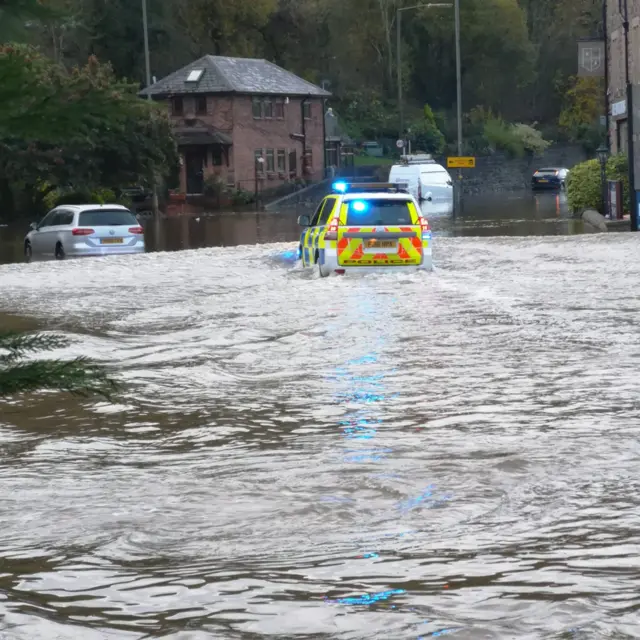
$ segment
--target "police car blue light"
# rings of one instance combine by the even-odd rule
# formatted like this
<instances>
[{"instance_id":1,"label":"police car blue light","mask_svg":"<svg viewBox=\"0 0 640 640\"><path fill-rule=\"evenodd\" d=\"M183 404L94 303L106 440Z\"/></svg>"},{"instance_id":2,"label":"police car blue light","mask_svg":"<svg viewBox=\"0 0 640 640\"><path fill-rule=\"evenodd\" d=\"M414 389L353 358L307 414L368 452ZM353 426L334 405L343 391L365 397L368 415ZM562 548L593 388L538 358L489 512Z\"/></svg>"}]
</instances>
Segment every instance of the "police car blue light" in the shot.
<instances>
[{"instance_id":1,"label":"police car blue light","mask_svg":"<svg viewBox=\"0 0 640 640\"><path fill-rule=\"evenodd\" d=\"M355 211L359 213L365 212L368 207L366 202L359 200L356 201L353 201L350 205L351 208Z\"/></svg>"},{"instance_id":2,"label":"police car blue light","mask_svg":"<svg viewBox=\"0 0 640 640\"><path fill-rule=\"evenodd\" d=\"M343 181L339 181L334 183L333 182L332 189L335 191L340 193L344 193L346 192L348 188L348 184Z\"/></svg>"}]
</instances>

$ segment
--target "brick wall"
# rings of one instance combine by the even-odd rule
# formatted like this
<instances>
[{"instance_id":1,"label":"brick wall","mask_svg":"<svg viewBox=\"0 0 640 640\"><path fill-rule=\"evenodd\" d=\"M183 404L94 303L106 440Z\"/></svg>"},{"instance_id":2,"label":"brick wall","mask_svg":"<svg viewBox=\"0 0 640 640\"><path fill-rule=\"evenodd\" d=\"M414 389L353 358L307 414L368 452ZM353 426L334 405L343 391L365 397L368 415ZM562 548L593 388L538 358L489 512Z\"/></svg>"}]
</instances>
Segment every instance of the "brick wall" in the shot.
<instances>
[{"instance_id":1,"label":"brick wall","mask_svg":"<svg viewBox=\"0 0 640 640\"><path fill-rule=\"evenodd\" d=\"M291 98L288 104L283 104L283 118L277 118L274 109L273 118L255 119L253 113L251 96L207 96L207 113L196 113L196 96L183 96L183 116L171 116L172 104L170 100L166 104L174 124L184 123L186 117L193 117L231 136L234 144L229 150L228 167L225 161L222 167L214 167L210 151L207 164L204 170L205 176L216 173L224 179L251 191L255 185L255 151L261 149L266 160L266 150L273 150L275 171L265 174L260 186L263 190L278 186L289 177L289 152L296 152L297 176L303 176L303 145L301 140L292 139L291 134L302 134L302 98ZM311 175L320 175L324 169L323 106L321 99L310 99L310 118L305 119L306 150L311 153L309 171ZM285 174L277 171L277 150L285 150ZM181 190L186 190L184 170L181 177Z\"/></svg>"},{"instance_id":2,"label":"brick wall","mask_svg":"<svg viewBox=\"0 0 640 640\"><path fill-rule=\"evenodd\" d=\"M288 104L283 104L284 118L254 119L251 98L241 96L234 99L234 124L233 137L235 174L237 183L250 182L255 179L255 150L262 150L264 155L269 148L274 150L276 169L273 175L268 175L264 182L264 188L277 185L283 181L277 171L277 150L284 150L286 154L286 168L289 172L289 152L295 151L297 158L297 175L302 176L302 141L291 139L291 134L302 134L302 100L298 98L291 98ZM309 100L311 107L311 118L305 120L306 145L307 151L311 151L312 159L311 173L315 174L322 170L324 162L323 117L322 101L317 99Z\"/></svg>"},{"instance_id":3,"label":"brick wall","mask_svg":"<svg viewBox=\"0 0 640 640\"><path fill-rule=\"evenodd\" d=\"M619 12L617 0L607 0L608 49L609 69L609 97L610 109L613 104L626 99L625 72L625 64L624 57L625 53L624 32L622 24L622 17ZM609 121L609 136L612 152L617 153L626 150L626 114L611 117ZM630 49L632 48L633 38L635 29L630 29L629 38ZM630 4L630 15L633 8Z\"/></svg>"}]
</instances>

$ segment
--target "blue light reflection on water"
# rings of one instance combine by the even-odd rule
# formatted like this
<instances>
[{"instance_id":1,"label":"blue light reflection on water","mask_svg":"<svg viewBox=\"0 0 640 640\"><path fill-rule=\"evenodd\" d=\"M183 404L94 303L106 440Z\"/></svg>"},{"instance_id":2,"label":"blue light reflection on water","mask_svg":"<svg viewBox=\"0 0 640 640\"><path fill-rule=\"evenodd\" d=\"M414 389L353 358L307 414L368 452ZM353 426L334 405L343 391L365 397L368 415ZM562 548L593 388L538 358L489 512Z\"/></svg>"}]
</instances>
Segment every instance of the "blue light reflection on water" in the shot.
<instances>
[{"instance_id":1,"label":"blue light reflection on water","mask_svg":"<svg viewBox=\"0 0 640 640\"><path fill-rule=\"evenodd\" d=\"M329 604L354 605L363 605L368 606L375 603L387 600L395 595L400 595L406 593L406 591L402 589L393 589L371 594L363 594L359 596L339 598L331 600L325 596L325 602Z\"/></svg>"},{"instance_id":2,"label":"blue light reflection on water","mask_svg":"<svg viewBox=\"0 0 640 640\"><path fill-rule=\"evenodd\" d=\"M388 392L386 382L395 369L381 371L375 368L379 360L379 349L385 343L384 335L379 335L372 350L337 366L326 379L338 385L334 398L335 405L345 407L347 413L337 422L346 443L352 445L344 448L344 461L348 464L380 464L394 451L391 447L375 447L375 439L383 425L383 413L387 400L400 394ZM379 545L383 540L392 539L397 540L420 533L411 529L392 533L373 533L369 536L357 536L353 543L364 550L355 556L363 561L376 562L382 561ZM331 600L325 596L325 602L332 604L369 606L406 592L401 589L392 589L371 594L367 593L356 597L347 597ZM405 500L395 505L396 513L404 514L420 507L431 508L450 498L433 499L435 485L429 485L417 496ZM381 479L403 479L400 474L370 474ZM367 301L360 306L361 311L367 310ZM348 502L343 498L335 497L336 502ZM449 630L442 630L439 635L444 635Z\"/></svg>"},{"instance_id":3,"label":"blue light reflection on water","mask_svg":"<svg viewBox=\"0 0 640 640\"><path fill-rule=\"evenodd\" d=\"M463 630L462 628L449 628L445 629L439 630L422 636L419 636L417 640L427 640L427 638L432 638L439 637L453 633Z\"/></svg>"}]
</instances>

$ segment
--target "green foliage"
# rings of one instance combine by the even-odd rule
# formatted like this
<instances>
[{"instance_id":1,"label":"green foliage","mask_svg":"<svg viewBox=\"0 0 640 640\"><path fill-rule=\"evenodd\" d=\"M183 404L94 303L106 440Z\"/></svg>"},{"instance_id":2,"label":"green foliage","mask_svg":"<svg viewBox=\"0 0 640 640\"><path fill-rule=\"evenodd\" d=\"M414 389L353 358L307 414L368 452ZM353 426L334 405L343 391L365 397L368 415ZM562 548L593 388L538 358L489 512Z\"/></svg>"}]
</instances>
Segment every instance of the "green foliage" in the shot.
<instances>
[{"instance_id":1,"label":"green foliage","mask_svg":"<svg viewBox=\"0 0 640 640\"><path fill-rule=\"evenodd\" d=\"M534 126L521 123L517 123L512 126L512 132L515 137L520 140L526 152L532 155L541 155L552 143L544 139L540 131L537 130Z\"/></svg>"},{"instance_id":2,"label":"green foliage","mask_svg":"<svg viewBox=\"0 0 640 640\"><path fill-rule=\"evenodd\" d=\"M122 199L117 197L115 192L111 189L105 188L98 188L91 191L79 191L66 188L58 188L52 191L49 191L43 200L47 210L48 210L60 205L81 204L125 204Z\"/></svg>"},{"instance_id":3,"label":"green foliage","mask_svg":"<svg viewBox=\"0 0 640 640\"><path fill-rule=\"evenodd\" d=\"M397 138L398 128L398 122L397 109L389 103L382 100L374 92L366 91L351 92L341 101L338 110L341 114L344 127L347 134L356 140L377 139L385 137L392 137Z\"/></svg>"},{"instance_id":4,"label":"green foliage","mask_svg":"<svg viewBox=\"0 0 640 640\"><path fill-rule=\"evenodd\" d=\"M0 42L5 38L10 38L15 35L24 34L24 24L31 20L44 20L56 17L56 12L49 6L39 0L0 0Z\"/></svg>"},{"instance_id":5,"label":"green foliage","mask_svg":"<svg viewBox=\"0 0 640 640\"><path fill-rule=\"evenodd\" d=\"M541 133L534 126L521 123L511 124L500 117L495 115L489 110L478 107L469 114L469 123L475 137L476 148L487 149L492 152L501 151L513 157L522 157L526 155L539 155L552 144L543 138Z\"/></svg>"},{"instance_id":6,"label":"green foliage","mask_svg":"<svg viewBox=\"0 0 640 640\"><path fill-rule=\"evenodd\" d=\"M241 206L253 203L255 200L255 195L254 193L241 188L236 188L230 193L231 201L234 206Z\"/></svg>"},{"instance_id":7,"label":"green foliage","mask_svg":"<svg viewBox=\"0 0 640 640\"><path fill-rule=\"evenodd\" d=\"M581 144L588 153L593 153L596 149L605 139L606 132L599 122L599 117L603 110L602 99L604 89L602 80L598 78L582 78L573 76L569 78L563 107L558 120L558 124L570 142Z\"/></svg>"},{"instance_id":8,"label":"green foliage","mask_svg":"<svg viewBox=\"0 0 640 640\"><path fill-rule=\"evenodd\" d=\"M577 165L571 169L567 183L567 196L570 209L576 213L588 208L595 209L602 212L604 208L602 198L601 175L600 163L596 158ZM624 202L625 211L629 211L628 165L627 157L623 154L609 157L606 169L606 177L610 180L621 180L623 184Z\"/></svg>"},{"instance_id":9,"label":"green foliage","mask_svg":"<svg viewBox=\"0 0 640 640\"><path fill-rule=\"evenodd\" d=\"M226 191L226 186L224 182L221 177L215 174L207 176L204 181L204 194L209 197L214 198L218 198Z\"/></svg>"},{"instance_id":10,"label":"green foliage","mask_svg":"<svg viewBox=\"0 0 640 640\"><path fill-rule=\"evenodd\" d=\"M109 399L119 386L108 374L105 368L84 358L68 360L53 359L24 361L26 357L37 352L63 348L69 344L68 340L60 337L42 334L29 334L1 331L0 336L0 397L42 389L50 389L64 391L83 396L98 395Z\"/></svg>"},{"instance_id":11,"label":"green foliage","mask_svg":"<svg viewBox=\"0 0 640 640\"><path fill-rule=\"evenodd\" d=\"M502 118L492 117L485 123L483 134L490 148L494 151L503 151L514 157L522 157L525 153L524 145L521 139L515 135L512 125L508 124Z\"/></svg>"},{"instance_id":12,"label":"green foliage","mask_svg":"<svg viewBox=\"0 0 640 640\"><path fill-rule=\"evenodd\" d=\"M413 145L415 149L425 153L437 154L441 153L445 145L445 140L444 136L435 123L425 119L416 123L412 123L411 128L411 137L413 141Z\"/></svg>"},{"instance_id":13,"label":"green foliage","mask_svg":"<svg viewBox=\"0 0 640 640\"><path fill-rule=\"evenodd\" d=\"M123 185L150 181L152 177L163 178L171 173L177 163L177 151L166 112L159 107L139 98L136 85L116 79L109 65L100 64L95 58L90 58L86 65L68 70L28 46L0 46L0 83L9 98L0 111L0 179L4 179L14 194L19 195L24 207L36 212L44 206L44 199L50 191L95 193L101 189L116 191ZM43 180L47 186L42 190Z\"/></svg>"}]
</instances>

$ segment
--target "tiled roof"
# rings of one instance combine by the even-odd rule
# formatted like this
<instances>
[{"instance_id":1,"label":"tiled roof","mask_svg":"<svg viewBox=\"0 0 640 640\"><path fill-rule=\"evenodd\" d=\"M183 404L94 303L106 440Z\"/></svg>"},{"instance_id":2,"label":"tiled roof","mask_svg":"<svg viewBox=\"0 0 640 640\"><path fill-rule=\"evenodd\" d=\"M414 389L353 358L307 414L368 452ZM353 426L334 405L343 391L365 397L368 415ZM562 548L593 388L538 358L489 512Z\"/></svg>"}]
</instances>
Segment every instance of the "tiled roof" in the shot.
<instances>
[{"instance_id":1,"label":"tiled roof","mask_svg":"<svg viewBox=\"0 0 640 640\"><path fill-rule=\"evenodd\" d=\"M228 93L297 96L330 97L330 93L268 61L261 59L238 58L207 55L160 80L156 83L141 91L140 95L164 96L168 95ZM202 69L202 73L197 81L189 83L188 78L191 72Z\"/></svg>"}]
</instances>

